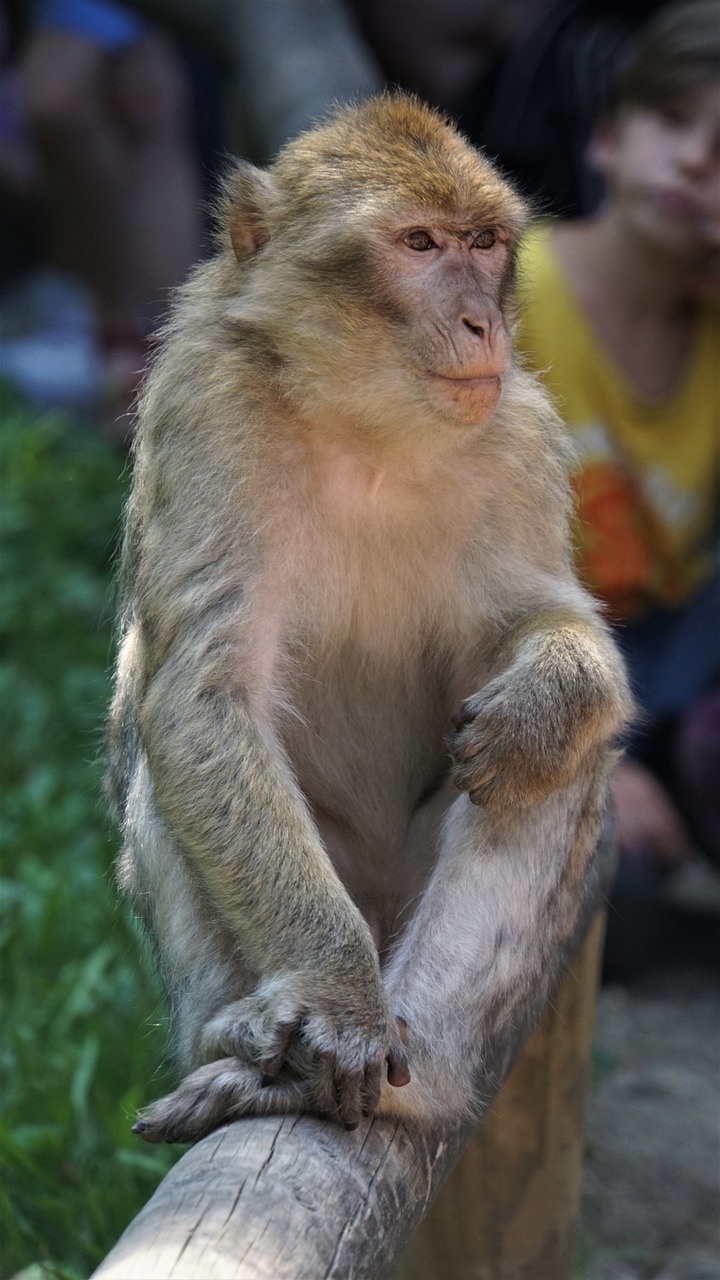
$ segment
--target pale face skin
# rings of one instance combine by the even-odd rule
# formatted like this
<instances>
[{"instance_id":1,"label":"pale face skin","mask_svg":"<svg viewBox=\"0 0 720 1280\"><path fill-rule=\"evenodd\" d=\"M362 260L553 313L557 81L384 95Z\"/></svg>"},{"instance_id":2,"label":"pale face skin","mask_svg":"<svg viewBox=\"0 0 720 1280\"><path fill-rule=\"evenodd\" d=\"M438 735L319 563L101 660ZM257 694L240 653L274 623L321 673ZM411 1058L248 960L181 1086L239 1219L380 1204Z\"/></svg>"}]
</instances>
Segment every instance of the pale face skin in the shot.
<instances>
[{"instance_id":1,"label":"pale face skin","mask_svg":"<svg viewBox=\"0 0 720 1280\"><path fill-rule=\"evenodd\" d=\"M606 175L617 215L636 238L687 268L689 285L696 296L720 299L720 85L712 84L689 93L663 112L637 106L626 108L610 126L598 132L590 149L594 164Z\"/></svg>"},{"instance_id":2,"label":"pale face skin","mask_svg":"<svg viewBox=\"0 0 720 1280\"><path fill-rule=\"evenodd\" d=\"M426 384L431 398L442 410L467 423L480 423L493 412L500 394L503 377L511 363L511 344L500 302L509 261L509 234L504 228L492 226L465 226L424 219L413 225L401 227L393 237L389 250L389 264L393 281L392 292L404 310L412 316L413 340L416 346L416 370Z\"/></svg>"}]
</instances>

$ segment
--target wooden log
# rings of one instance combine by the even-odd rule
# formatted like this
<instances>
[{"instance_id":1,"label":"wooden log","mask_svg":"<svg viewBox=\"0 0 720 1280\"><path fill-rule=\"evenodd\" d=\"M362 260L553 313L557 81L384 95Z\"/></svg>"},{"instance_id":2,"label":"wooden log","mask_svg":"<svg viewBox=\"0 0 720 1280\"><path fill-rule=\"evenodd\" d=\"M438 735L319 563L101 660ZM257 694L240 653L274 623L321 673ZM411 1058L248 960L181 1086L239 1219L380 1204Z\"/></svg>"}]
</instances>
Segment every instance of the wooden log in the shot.
<instances>
[{"instance_id":1,"label":"wooden log","mask_svg":"<svg viewBox=\"0 0 720 1280\"><path fill-rule=\"evenodd\" d=\"M461 1149L462 1136L413 1131L393 1122L373 1120L351 1134L308 1116L243 1120L202 1140L175 1167L96 1273L97 1280L300 1280L377 1278L385 1275L431 1194Z\"/></svg>"},{"instance_id":2,"label":"wooden log","mask_svg":"<svg viewBox=\"0 0 720 1280\"><path fill-rule=\"evenodd\" d=\"M375 1118L349 1134L332 1123L303 1116L239 1120L200 1141L179 1161L97 1271L97 1280L383 1280L392 1274L402 1250L477 1128L469 1122L459 1128L403 1124ZM436 1271L402 1273L406 1280L471 1276L476 1280L563 1279L564 1271L498 1271L510 1257L533 1259L551 1259L554 1239L558 1258L568 1258L569 1223L576 1198L575 1170L580 1150L579 1099L582 1089L570 1063L582 1059L567 1025L581 1014L583 1030L578 1043L587 1041L588 985L582 982L583 997L572 1011L564 994L519 1070L506 1104L471 1149L466 1205L456 1212L461 1237L449 1271L443 1244L433 1254ZM553 988L603 901L614 859L612 843L607 832L597 848L574 935L564 956L555 957ZM486 1046L487 1076L478 1084L486 1110L532 1028L513 1024ZM568 1067L558 1071L551 1067L557 1038L568 1041ZM556 1133L555 1155L543 1156L543 1144L548 1133ZM446 1216L443 1239L447 1243L456 1224ZM569 1145L568 1163L554 1164L565 1143ZM523 1095L528 1088L538 1105L527 1109ZM490 1198L485 1210L475 1202L475 1193ZM562 1118L568 1106L574 1118L565 1128ZM528 1238L511 1240L508 1225Z\"/></svg>"}]
</instances>

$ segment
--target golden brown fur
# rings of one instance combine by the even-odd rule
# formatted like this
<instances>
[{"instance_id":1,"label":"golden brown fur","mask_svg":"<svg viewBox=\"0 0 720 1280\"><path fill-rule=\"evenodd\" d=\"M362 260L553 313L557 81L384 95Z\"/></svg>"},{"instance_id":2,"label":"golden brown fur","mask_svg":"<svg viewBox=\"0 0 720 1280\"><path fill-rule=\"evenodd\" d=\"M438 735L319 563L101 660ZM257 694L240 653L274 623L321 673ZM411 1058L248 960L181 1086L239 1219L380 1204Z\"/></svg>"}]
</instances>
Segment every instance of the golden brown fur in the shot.
<instances>
[{"instance_id":1,"label":"golden brown fur","mask_svg":"<svg viewBox=\"0 0 720 1280\"><path fill-rule=\"evenodd\" d=\"M481 1068L483 1035L545 991L576 917L579 891L595 840L612 740L629 708L623 672L608 633L570 568L565 444L554 414L539 386L512 363L508 328L514 247L525 217L522 203L486 162L432 111L401 95L346 109L289 145L267 174L242 165L227 186L219 252L183 288L141 407L126 543L127 614L111 723L111 783L126 832L120 876L153 933L173 1009L181 1067L194 1073L138 1123L148 1140L184 1140L240 1113L308 1108L352 1124L375 1110L456 1114L472 1106ZM408 1021L409 1084L397 1023Z\"/></svg>"}]
</instances>

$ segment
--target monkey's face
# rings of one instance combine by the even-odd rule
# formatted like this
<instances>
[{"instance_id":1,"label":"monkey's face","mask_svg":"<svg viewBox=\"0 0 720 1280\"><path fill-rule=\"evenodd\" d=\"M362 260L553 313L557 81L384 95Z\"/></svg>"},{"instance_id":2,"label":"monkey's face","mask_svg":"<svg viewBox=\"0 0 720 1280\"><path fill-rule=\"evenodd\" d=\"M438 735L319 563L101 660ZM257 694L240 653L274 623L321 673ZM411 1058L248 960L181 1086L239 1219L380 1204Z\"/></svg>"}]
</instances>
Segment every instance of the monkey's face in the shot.
<instances>
[{"instance_id":1,"label":"monkey's face","mask_svg":"<svg viewBox=\"0 0 720 1280\"><path fill-rule=\"evenodd\" d=\"M399 343L410 377L418 380L429 400L443 412L467 423L481 423L495 408L512 359L512 346L503 311L510 285L510 234L506 228L482 223L471 225L419 210L416 217L395 228L375 258L378 281L378 297L384 300L399 329Z\"/></svg>"},{"instance_id":2,"label":"monkey's face","mask_svg":"<svg viewBox=\"0 0 720 1280\"><path fill-rule=\"evenodd\" d=\"M276 239L275 251L282 255L288 325L284 329L286 368L297 372L295 386L302 382L308 407L310 394L342 407L369 428L386 418L394 430L444 427L448 422L471 427L483 424L496 407L512 362L512 344L506 317L511 294L514 235L510 229L480 212L455 214L414 204L408 209L389 211L370 199L371 210L355 209L343 219L328 220L327 233L309 237L297 248Z\"/></svg>"}]
</instances>

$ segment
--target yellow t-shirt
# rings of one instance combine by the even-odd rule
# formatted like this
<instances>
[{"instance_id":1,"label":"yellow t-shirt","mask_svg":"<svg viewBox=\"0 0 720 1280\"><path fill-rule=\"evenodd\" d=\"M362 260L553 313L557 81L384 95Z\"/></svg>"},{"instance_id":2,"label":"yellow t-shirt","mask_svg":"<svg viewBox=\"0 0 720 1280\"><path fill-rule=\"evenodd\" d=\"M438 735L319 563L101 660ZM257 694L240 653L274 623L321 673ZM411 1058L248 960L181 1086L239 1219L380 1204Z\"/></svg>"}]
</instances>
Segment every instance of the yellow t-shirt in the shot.
<instances>
[{"instance_id":1,"label":"yellow t-shirt","mask_svg":"<svg viewBox=\"0 0 720 1280\"><path fill-rule=\"evenodd\" d=\"M720 310L709 304L702 308L693 355L681 386L663 404L652 404L639 398L601 346L567 284L551 242L549 224L541 224L531 230L521 245L518 276L520 316L516 342L526 364L539 371L574 439L579 460L574 479L578 521L578 567L583 579L616 618L635 618L652 607L680 605L709 577L713 566L712 536L718 498L720 455Z\"/></svg>"}]
</instances>

